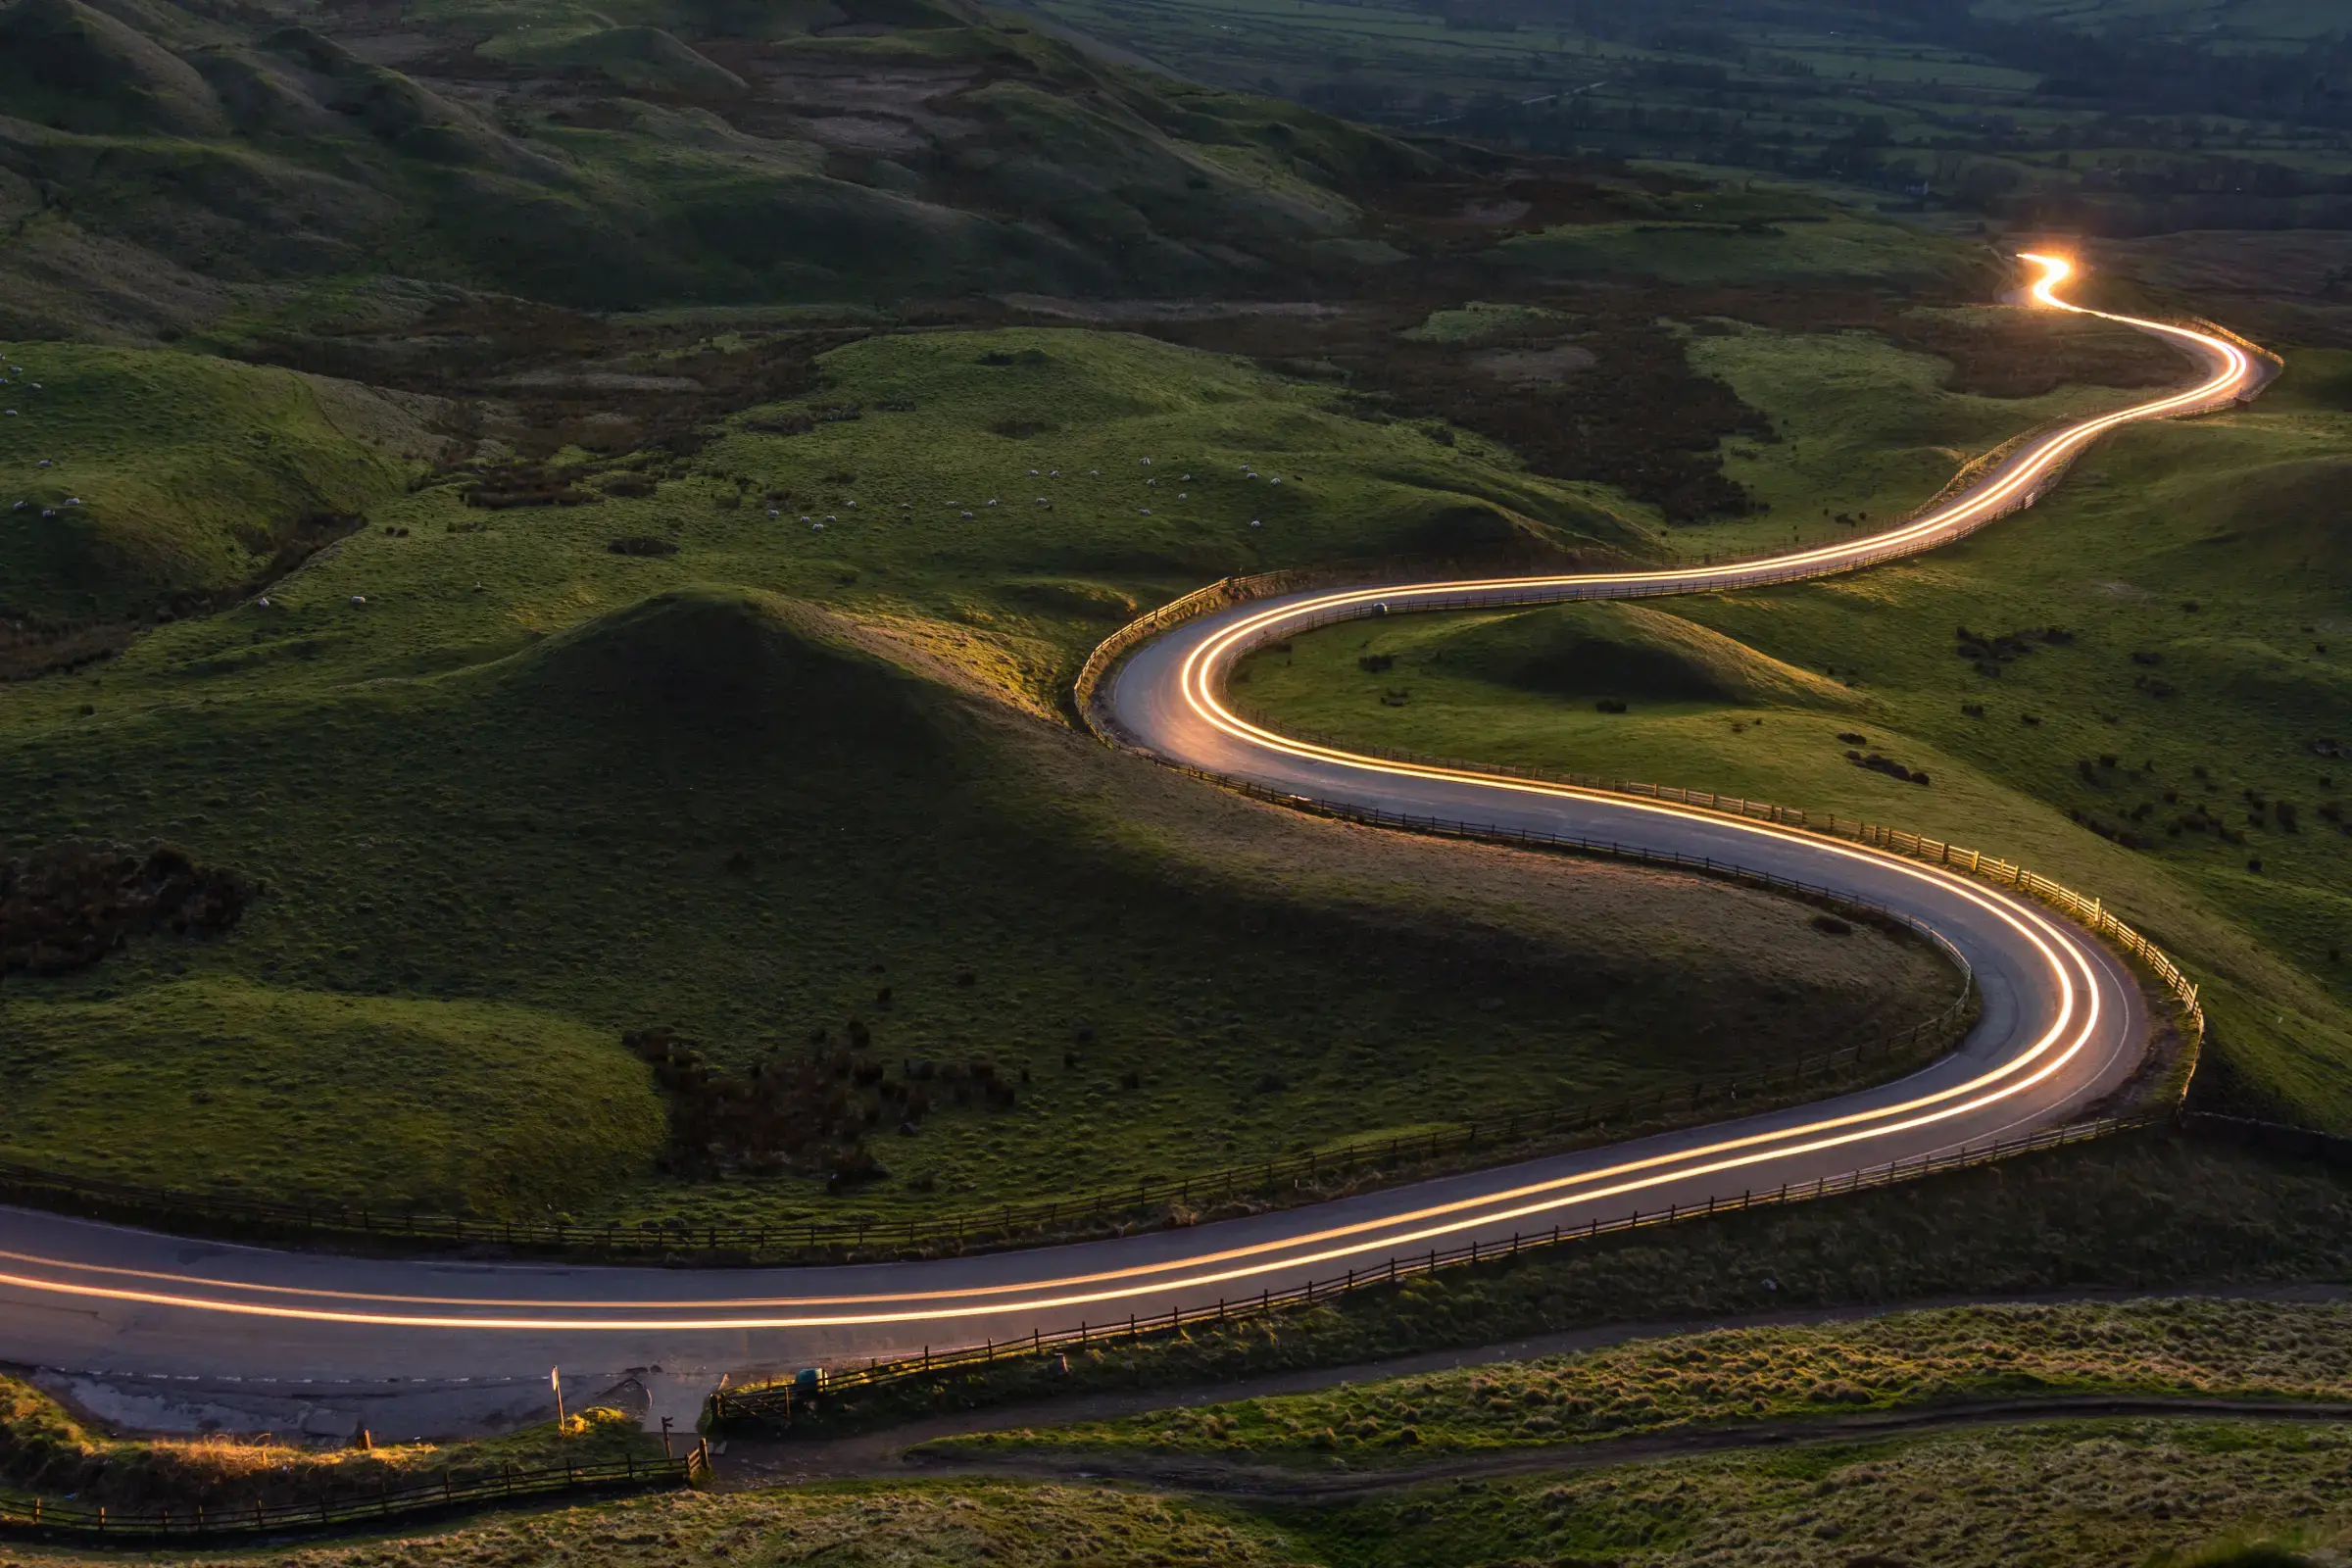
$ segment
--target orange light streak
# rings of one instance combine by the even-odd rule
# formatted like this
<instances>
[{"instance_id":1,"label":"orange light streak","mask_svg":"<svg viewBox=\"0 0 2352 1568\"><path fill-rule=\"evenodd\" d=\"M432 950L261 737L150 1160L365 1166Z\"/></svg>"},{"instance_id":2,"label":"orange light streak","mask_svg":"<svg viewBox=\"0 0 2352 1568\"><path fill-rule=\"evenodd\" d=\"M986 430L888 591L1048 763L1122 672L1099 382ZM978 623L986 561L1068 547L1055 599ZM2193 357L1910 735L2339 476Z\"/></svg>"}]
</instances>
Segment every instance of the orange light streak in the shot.
<instances>
[{"instance_id":1,"label":"orange light streak","mask_svg":"<svg viewBox=\"0 0 2352 1568\"><path fill-rule=\"evenodd\" d=\"M2067 426L2012 459L1996 480L1883 534L1739 564L1653 572L1479 580L1342 592L1298 600L1235 619L1191 651L1178 672L1183 701L1205 723L1252 748L1363 773L1455 783L1529 796L1603 802L1616 810L1693 820L1909 877L1971 904L2006 927L2048 974L2058 1002L2050 1023L2024 1051L1961 1083L1893 1102L1345 1225L1166 1260L1027 1281L954 1289L669 1300L413 1296L300 1288L80 1263L1 1251L0 1285L87 1299L246 1316L389 1328L539 1331L729 1331L895 1325L1090 1306L1155 1294L1189 1292L1401 1248L1689 1180L1918 1131L2015 1098L2049 1080L2088 1050L2104 1021L2090 939L2022 898L1868 848L1686 807L1464 769L1393 762L1288 738L1239 718L1220 700L1221 677L1244 651L1318 615L1487 591L1579 597L1654 596L1756 579L1780 580L1869 564L1972 532L2049 477L2090 441L2121 424L2209 408L2245 390L2257 376L2252 356L2224 338L2186 327L2086 310L2054 294L2073 267L2056 256L2024 255L2043 270L2029 291L2036 305L2117 320L2192 347L2220 368L2193 388Z\"/></svg>"}]
</instances>

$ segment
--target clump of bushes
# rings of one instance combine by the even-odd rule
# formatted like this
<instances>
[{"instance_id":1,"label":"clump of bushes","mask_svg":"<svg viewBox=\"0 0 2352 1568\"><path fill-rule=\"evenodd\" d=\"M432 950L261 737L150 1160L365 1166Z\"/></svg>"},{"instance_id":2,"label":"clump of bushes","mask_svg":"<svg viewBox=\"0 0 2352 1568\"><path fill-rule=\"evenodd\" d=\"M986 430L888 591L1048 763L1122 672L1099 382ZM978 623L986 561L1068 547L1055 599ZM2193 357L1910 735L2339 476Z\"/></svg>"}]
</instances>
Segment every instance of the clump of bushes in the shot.
<instances>
[{"instance_id":1,"label":"clump of bushes","mask_svg":"<svg viewBox=\"0 0 2352 1568\"><path fill-rule=\"evenodd\" d=\"M2105 821L2093 814L2070 808L2070 819L2126 849L2144 850L2150 847L2151 841L2134 830Z\"/></svg>"},{"instance_id":2,"label":"clump of bushes","mask_svg":"<svg viewBox=\"0 0 2352 1568\"><path fill-rule=\"evenodd\" d=\"M819 1030L807 1053L770 1052L739 1071L718 1067L707 1060L701 1043L665 1026L625 1033L622 1045L650 1065L670 1105L670 1141L660 1163L670 1174L697 1180L735 1173L759 1176L822 1175L834 1191L889 1175L867 1145L868 1137L892 1130L911 1138L942 1099L1004 1112L1018 1103L1018 1089L986 1059L952 1062L906 1059L896 1072L871 1054L871 1027L854 1017L848 1025L849 1047L831 1046L829 1031Z\"/></svg>"},{"instance_id":3,"label":"clump of bushes","mask_svg":"<svg viewBox=\"0 0 2352 1568\"><path fill-rule=\"evenodd\" d=\"M463 491L466 506L488 510L546 507L568 507L602 504L604 495L577 487L578 469L553 468L541 464L520 464L481 474Z\"/></svg>"},{"instance_id":4,"label":"clump of bushes","mask_svg":"<svg viewBox=\"0 0 2352 1568\"><path fill-rule=\"evenodd\" d=\"M1992 634L1975 631L1963 624L1956 628L1956 654L1972 662L1980 673L1996 677L2004 663L2029 655L2037 647L2069 645L2074 641L2074 633L2067 628L2056 626L2027 629L2004 634Z\"/></svg>"},{"instance_id":5,"label":"clump of bushes","mask_svg":"<svg viewBox=\"0 0 2352 1568\"><path fill-rule=\"evenodd\" d=\"M255 893L253 885L232 869L202 866L177 848L160 844L144 854L109 846L73 842L40 851L25 859L0 859L0 974L15 972L54 975L87 967L126 945L129 937L164 929L180 936L212 936L234 927Z\"/></svg>"},{"instance_id":6,"label":"clump of bushes","mask_svg":"<svg viewBox=\"0 0 2352 1568\"><path fill-rule=\"evenodd\" d=\"M1857 750L1850 749L1844 754L1847 760L1857 766L1882 773L1900 781L1926 786L1932 783L1931 777L1925 770L1917 770L1875 752L1865 754Z\"/></svg>"},{"instance_id":7,"label":"clump of bushes","mask_svg":"<svg viewBox=\"0 0 2352 1568\"><path fill-rule=\"evenodd\" d=\"M672 541L655 536L631 535L613 539L606 546L610 553L623 556L644 558L672 556L678 553L678 546Z\"/></svg>"}]
</instances>

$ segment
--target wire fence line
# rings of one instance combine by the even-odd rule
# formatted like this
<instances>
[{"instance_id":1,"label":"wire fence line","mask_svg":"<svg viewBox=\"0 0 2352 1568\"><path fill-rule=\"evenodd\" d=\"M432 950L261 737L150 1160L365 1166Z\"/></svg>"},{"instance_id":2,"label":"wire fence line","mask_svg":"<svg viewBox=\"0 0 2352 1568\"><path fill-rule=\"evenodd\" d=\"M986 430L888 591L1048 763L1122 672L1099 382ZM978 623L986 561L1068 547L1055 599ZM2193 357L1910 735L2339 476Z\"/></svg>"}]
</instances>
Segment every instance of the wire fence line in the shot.
<instances>
[{"instance_id":1,"label":"wire fence line","mask_svg":"<svg viewBox=\"0 0 2352 1568\"><path fill-rule=\"evenodd\" d=\"M2211 1111L2184 1111L2180 1118L2180 1127L2185 1133L2255 1150L2340 1166L2352 1166L2352 1137L2292 1125Z\"/></svg>"},{"instance_id":2,"label":"wire fence line","mask_svg":"<svg viewBox=\"0 0 2352 1568\"><path fill-rule=\"evenodd\" d=\"M815 1400L852 1390L910 1386L944 1374L968 1373L1068 1351L1175 1336L1189 1329L1252 1321L1448 1270L1514 1259L1540 1250L1672 1224L1861 1192L2167 1123L2173 1113L2167 1108L2127 1117L2106 1118L1936 1152L1816 1179L1690 1203L1514 1234L1506 1239L1403 1254L1296 1286L1192 1307L1172 1306L1167 1310L971 1346L827 1370L815 1377L715 1391L707 1406L710 1430L718 1432L785 1431Z\"/></svg>"},{"instance_id":3,"label":"wire fence line","mask_svg":"<svg viewBox=\"0 0 2352 1568\"><path fill-rule=\"evenodd\" d=\"M520 1469L508 1465L501 1473L460 1481L447 1472L438 1479L321 1496L313 1501L128 1511L37 1497L0 1496L0 1536L110 1545L193 1544L372 1528L485 1507L702 1486L712 1476L707 1439L682 1456Z\"/></svg>"}]
</instances>

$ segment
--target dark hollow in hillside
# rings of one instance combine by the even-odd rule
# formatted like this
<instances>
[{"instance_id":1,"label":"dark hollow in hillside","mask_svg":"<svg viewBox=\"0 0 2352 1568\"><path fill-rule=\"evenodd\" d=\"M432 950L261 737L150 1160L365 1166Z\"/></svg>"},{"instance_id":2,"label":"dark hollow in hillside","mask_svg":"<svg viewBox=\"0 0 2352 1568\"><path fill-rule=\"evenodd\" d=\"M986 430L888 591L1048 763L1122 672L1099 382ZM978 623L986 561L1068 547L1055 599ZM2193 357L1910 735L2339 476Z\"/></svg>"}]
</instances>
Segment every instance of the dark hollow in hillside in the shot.
<instances>
[{"instance_id":1,"label":"dark hollow in hillside","mask_svg":"<svg viewBox=\"0 0 2352 1568\"><path fill-rule=\"evenodd\" d=\"M0 973L21 972L49 976L94 965L135 936L164 929L181 936L217 936L237 924L254 893L253 887L233 869L200 865L175 847L158 846L144 854L102 845L68 843L41 850L23 859L0 859Z\"/></svg>"}]
</instances>

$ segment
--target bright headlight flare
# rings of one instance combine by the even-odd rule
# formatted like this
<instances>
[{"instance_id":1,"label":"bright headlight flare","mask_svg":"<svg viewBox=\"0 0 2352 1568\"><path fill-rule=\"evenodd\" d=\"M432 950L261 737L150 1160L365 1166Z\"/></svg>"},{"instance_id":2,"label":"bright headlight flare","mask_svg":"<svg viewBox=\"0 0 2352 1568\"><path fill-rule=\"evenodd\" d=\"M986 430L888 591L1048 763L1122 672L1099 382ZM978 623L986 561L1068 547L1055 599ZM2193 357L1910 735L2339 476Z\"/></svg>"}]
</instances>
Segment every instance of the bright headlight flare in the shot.
<instances>
[{"instance_id":1,"label":"bright headlight flare","mask_svg":"<svg viewBox=\"0 0 2352 1568\"><path fill-rule=\"evenodd\" d=\"M2041 275L2030 285L2029 292L2035 303L2047 307L2073 311L2082 309L2056 297L2054 291L2058 286L2071 278L2075 270L2073 263L2068 259L2043 253L2022 252L2017 254L2019 260L2034 264L2042 269Z\"/></svg>"},{"instance_id":2,"label":"bright headlight flare","mask_svg":"<svg viewBox=\"0 0 2352 1568\"><path fill-rule=\"evenodd\" d=\"M2249 388L2257 375L2252 357L2227 339L2183 326L2089 311L2055 295L2073 269L2062 257L2023 255L2042 270L2029 291L2039 305L2117 320L2183 344L2221 367L2193 388L2069 426L2029 447L1995 481L1882 534L1724 567L1451 582L1320 595L1239 617L1190 652L1179 671L1181 701L1208 725L1251 747L1352 771L1602 803L1618 810L1693 819L1917 879L1990 915L2044 968L2058 1003L2048 1026L2021 1052L1964 1082L1900 1101L1367 1220L1162 1261L995 1286L680 1300L634 1298L605 1300L418 1296L309 1289L102 1266L0 1251L0 1285L83 1298L256 1317L390 1328L540 1331L730 1331L898 1325L1076 1308L1249 1281L1270 1273L1359 1258L1600 1200L1639 1197L1666 1184L1888 1138L1983 1110L2044 1083L2089 1049L2103 1023L2097 964L2087 937L2025 900L1939 869L1837 840L1672 805L1462 769L1394 762L1298 741L1247 722L1223 705L1216 686L1238 655L1302 621L1495 588L1573 599L1685 592L1754 574L1807 575L1870 564L1970 532L2029 493L2097 436L2124 423L2211 407Z\"/></svg>"}]
</instances>

